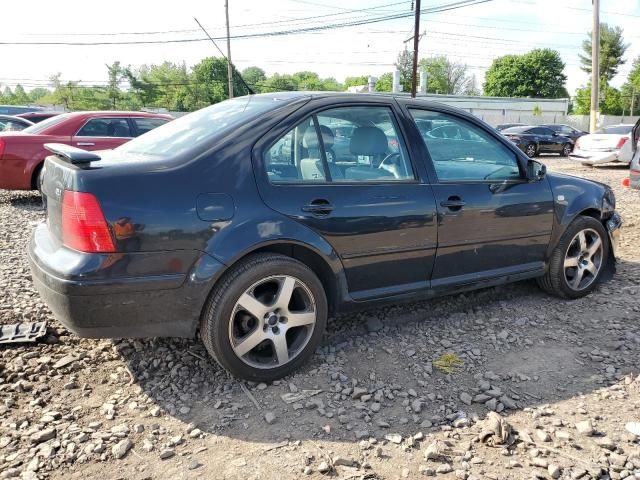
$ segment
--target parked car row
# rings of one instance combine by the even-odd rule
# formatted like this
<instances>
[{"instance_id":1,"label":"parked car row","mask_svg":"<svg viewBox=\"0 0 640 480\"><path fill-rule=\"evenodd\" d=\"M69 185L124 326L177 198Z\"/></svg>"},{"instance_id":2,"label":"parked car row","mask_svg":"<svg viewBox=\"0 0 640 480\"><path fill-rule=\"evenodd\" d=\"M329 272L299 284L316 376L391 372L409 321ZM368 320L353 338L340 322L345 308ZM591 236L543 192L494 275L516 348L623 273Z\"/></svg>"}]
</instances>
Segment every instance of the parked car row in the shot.
<instances>
[{"instance_id":1,"label":"parked car row","mask_svg":"<svg viewBox=\"0 0 640 480\"><path fill-rule=\"evenodd\" d=\"M142 112L123 112L108 111L104 112L77 112L69 113L37 112L33 114L24 114L39 122L35 124L25 119L18 119L31 125L18 132L13 128L0 132L0 188L26 190L39 188L43 162L48 153L44 146L47 142L71 145L90 151L112 149L173 119L167 115ZM42 115L49 115L46 119Z\"/></svg>"}]
</instances>

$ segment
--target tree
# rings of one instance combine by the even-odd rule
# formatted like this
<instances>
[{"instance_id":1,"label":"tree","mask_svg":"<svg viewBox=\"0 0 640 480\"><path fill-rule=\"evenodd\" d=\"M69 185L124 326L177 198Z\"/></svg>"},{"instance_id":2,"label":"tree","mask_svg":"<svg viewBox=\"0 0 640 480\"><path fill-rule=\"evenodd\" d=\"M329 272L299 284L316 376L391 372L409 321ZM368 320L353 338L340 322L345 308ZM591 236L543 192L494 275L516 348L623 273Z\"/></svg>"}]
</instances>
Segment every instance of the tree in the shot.
<instances>
[{"instance_id":1,"label":"tree","mask_svg":"<svg viewBox=\"0 0 640 480\"><path fill-rule=\"evenodd\" d=\"M192 78L195 82L199 92L202 92L208 104L213 104L229 98L227 75L227 62L226 58L212 57L207 57L202 60L192 68ZM234 68L233 83L233 88L234 96L241 96L249 93L240 76L236 73Z\"/></svg>"},{"instance_id":2,"label":"tree","mask_svg":"<svg viewBox=\"0 0 640 480\"><path fill-rule=\"evenodd\" d=\"M301 72L297 72L292 75L292 80L296 86L295 90L301 90L314 91L323 90L323 86L322 82L317 73L308 71L303 71Z\"/></svg>"},{"instance_id":3,"label":"tree","mask_svg":"<svg viewBox=\"0 0 640 480\"><path fill-rule=\"evenodd\" d=\"M352 86L357 86L368 85L368 76L364 75L360 76L350 77L345 77L344 85L345 89Z\"/></svg>"},{"instance_id":4,"label":"tree","mask_svg":"<svg viewBox=\"0 0 640 480\"><path fill-rule=\"evenodd\" d=\"M375 91L380 92L392 92L393 76L392 72L388 72L381 75L378 79L375 86Z\"/></svg>"},{"instance_id":5,"label":"tree","mask_svg":"<svg viewBox=\"0 0 640 480\"><path fill-rule=\"evenodd\" d=\"M413 53L408 51L405 46L405 49L399 53L395 65L397 69L400 73L400 83L404 92L409 92L411 91L413 59Z\"/></svg>"},{"instance_id":6,"label":"tree","mask_svg":"<svg viewBox=\"0 0 640 480\"><path fill-rule=\"evenodd\" d=\"M605 85L602 90L601 94L600 109L601 113L609 115L622 115L623 103L621 93L619 89ZM574 108L574 112L579 115L590 115L591 97L591 84L586 85L588 86L577 89L576 94Z\"/></svg>"},{"instance_id":7,"label":"tree","mask_svg":"<svg viewBox=\"0 0 640 480\"><path fill-rule=\"evenodd\" d=\"M464 95L471 96L477 96L481 95L481 91L478 87L477 80L475 74L473 74L469 79L468 83L463 93Z\"/></svg>"},{"instance_id":8,"label":"tree","mask_svg":"<svg viewBox=\"0 0 640 480\"><path fill-rule=\"evenodd\" d=\"M50 90L47 89L43 87L37 87L30 90L28 94L32 102L37 102L44 97L45 97L51 93Z\"/></svg>"},{"instance_id":9,"label":"tree","mask_svg":"<svg viewBox=\"0 0 640 480\"><path fill-rule=\"evenodd\" d=\"M15 96L13 92L10 87L6 86L4 90L0 95L0 99L1 98L3 103L11 105L15 104Z\"/></svg>"},{"instance_id":10,"label":"tree","mask_svg":"<svg viewBox=\"0 0 640 480\"><path fill-rule=\"evenodd\" d=\"M15 88L13 93L14 95L14 101L16 105L25 105L30 103L31 101L30 97L27 94L22 86L23 85L18 84Z\"/></svg>"},{"instance_id":11,"label":"tree","mask_svg":"<svg viewBox=\"0 0 640 480\"><path fill-rule=\"evenodd\" d=\"M121 66L119 61L115 61L112 65L106 65L108 73L108 85L106 91L112 108L116 110L117 102L121 98L120 83L126 78L125 69Z\"/></svg>"},{"instance_id":12,"label":"tree","mask_svg":"<svg viewBox=\"0 0 640 480\"><path fill-rule=\"evenodd\" d=\"M294 79L291 75L285 74L278 74L276 73L270 77L265 81L264 92L287 91L292 91L297 90L297 85Z\"/></svg>"},{"instance_id":13,"label":"tree","mask_svg":"<svg viewBox=\"0 0 640 480\"><path fill-rule=\"evenodd\" d=\"M420 68L426 70L427 74L427 92L446 94L464 94L470 83L470 79L467 75L467 67L466 65L450 61L446 56L436 56L434 57L420 60L419 64Z\"/></svg>"},{"instance_id":14,"label":"tree","mask_svg":"<svg viewBox=\"0 0 640 480\"><path fill-rule=\"evenodd\" d=\"M486 95L493 96L516 97L533 97L550 98L567 97L568 94L564 85L567 77L563 73L565 65L557 51L549 49L535 49L523 55L506 55L495 59L485 75L484 91Z\"/></svg>"},{"instance_id":15,"label":"tree","mask_svg":"<svg viewBox=\"0 0 640 480\"><path fill-rule=\"evenodd\" d=\"M625 63L624 55L629 45L624 43L623 34L623 30L619 27L611 27L605 23L600 23L600 47L599 70L599 76L603 85L607 85L618 72L619 67ZM581 69L587 73L591 74L592 58L592 48L591 31L587 39L583 41L582 47L584 54L579 54L580 61L582 65Z\"/></svg>"},{"instance_id":16,"label":"tree","mask_svg":"<svg viewBox=\"0 0 640 480\"><path fill-rule=\"evenodd\" d=\"M251 87L256 91L262 91L263 85L267 78L266 74L264 70L256 66L250 66L242 71L242 76L247 83Z\"/></svg>"},{"instance_id":17,"label":"tree","mask_svg":"<svg viewBox=\"0 0 640 480\"><path fill-rule=\"evenodd\" d=\"M628 75L627 80L621 89L622 104L625 111L629 111L632 116L640 110L640 55L633 61L631 70ZM631 110L633 105L633 112Z\"/></svg>"}]
</instances>

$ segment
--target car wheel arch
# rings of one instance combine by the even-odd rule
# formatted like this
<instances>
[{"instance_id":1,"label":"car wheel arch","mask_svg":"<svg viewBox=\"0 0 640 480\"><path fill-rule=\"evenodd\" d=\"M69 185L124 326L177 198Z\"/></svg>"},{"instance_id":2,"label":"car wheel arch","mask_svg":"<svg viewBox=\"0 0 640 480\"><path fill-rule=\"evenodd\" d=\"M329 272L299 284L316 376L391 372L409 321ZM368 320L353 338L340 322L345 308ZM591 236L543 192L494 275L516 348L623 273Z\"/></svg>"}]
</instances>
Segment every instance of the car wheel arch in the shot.
<instances>
[{"instance_id":1,"label":"car wheel arch","mask_svg":"<svg viewBox=\"0 0 640 480\"><path fill-rule=\"evenodd\" d=\"M227 272L240 262L252 255L263 253L278 253L295 259L307 265L320 280L325 290L329 308L329 314L332 315L339 309L339 305L344 302L348 293L345 274L340 260L332 248L329 257L323 252L306 243L290 239L280 239L256 244L249 249L240 253L228 261L224 261L225 269L213 279L208 288L211 293Z\"/></svg>"},{"instance_id":2,"label":"car wheel arch","mask_svg":"<svg viewBox=\"0 0 640 480\"><path fill-rule=\"evenodd\" d=\"M44 160L42 160L35 164L35 165L31 172L31 190L38 190L38 177L40 174L44 165Z\"/></svg>"}]
</instances>

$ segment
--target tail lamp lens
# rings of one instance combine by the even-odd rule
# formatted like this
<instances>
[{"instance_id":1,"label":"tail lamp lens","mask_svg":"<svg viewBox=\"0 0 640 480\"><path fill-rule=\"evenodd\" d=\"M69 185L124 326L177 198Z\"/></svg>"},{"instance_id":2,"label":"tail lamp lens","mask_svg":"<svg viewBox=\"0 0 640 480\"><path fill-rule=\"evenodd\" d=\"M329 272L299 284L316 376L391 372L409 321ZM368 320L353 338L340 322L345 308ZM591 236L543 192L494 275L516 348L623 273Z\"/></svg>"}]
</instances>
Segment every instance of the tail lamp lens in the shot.
<instances>
[{"instance_id":1,"label":"tail lamp lens","mask_svg":"<svg viewBox=\"0 0 640 480\"><path fill-rule=\"evenodd\" d=\"M62 231L63 243L68 247L80 251L90 253L109 253L115 251L114 241L97 198L92 193L69 191L64 191L62 205Z\"/></svg>"}]
</instances>

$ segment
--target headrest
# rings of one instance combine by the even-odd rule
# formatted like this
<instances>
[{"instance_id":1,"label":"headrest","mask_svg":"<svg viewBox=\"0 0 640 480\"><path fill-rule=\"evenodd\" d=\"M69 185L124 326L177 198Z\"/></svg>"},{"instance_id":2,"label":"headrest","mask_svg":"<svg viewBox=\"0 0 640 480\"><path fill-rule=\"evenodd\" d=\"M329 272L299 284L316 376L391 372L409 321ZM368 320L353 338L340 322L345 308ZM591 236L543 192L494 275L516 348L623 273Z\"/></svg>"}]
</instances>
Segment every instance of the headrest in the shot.
<instances>
[{"instance_id":1,"label":"headrest","mask_svg":"<svg viewBox=\"0 0 640 480\"><path fill-rule=\"evenodd\" d=\"M333 147L334 141L334 134L332 130L328 126L324 125L320 125L320 130L322 135L322 139L324 144L325 149L329 149Z\"/></svg>"},{"instance_id":2,"label":"headrest","mask_svg":"<svg viewBox=\"0 0 640 480\"><path fill-rule=\"evenodd\" d=\"M306 129L303 138L302 143L304 148L319 149L319 144L318 137L315 129L312 125Z\"/></svg>"},{"instance_id":3,"label":"headrest","mask_svg":"<svg viewBox=\"0 0 640 480\"><path fill-rule=\"evenodd\" d=\"M387 137L382 130L376 127L357 127L353 132L350 143L350 154L367 156L382 155L386 154L388 147Z\"/></svg>"}]
</instances>

